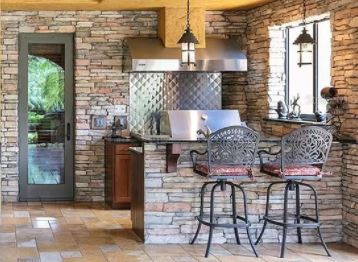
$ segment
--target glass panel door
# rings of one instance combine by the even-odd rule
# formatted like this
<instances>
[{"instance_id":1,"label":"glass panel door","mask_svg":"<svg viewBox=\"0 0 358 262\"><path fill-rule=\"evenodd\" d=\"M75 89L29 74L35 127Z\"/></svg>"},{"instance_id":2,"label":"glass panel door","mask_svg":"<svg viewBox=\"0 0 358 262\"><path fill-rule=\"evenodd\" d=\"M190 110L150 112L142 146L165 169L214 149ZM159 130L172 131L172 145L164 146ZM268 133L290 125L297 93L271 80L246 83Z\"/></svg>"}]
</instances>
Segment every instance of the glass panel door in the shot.
<instances>
[{"instance_id":1,"label":"glass panel door","mask_svg":"<svg viewBox=\"0 0 358 262\"><path fill-rule=\"evenodd\" d=\"M20 146L20 200L58 200L73 199L73 144L72 140L73 104L73 34L30 34L24 33L19 36L19 134Z\"/></svg>"},{"instance_id":2,"label":"glass panel door","mask_svg":"<svg viewBox=\"0 0 358 262\"><path fill-rule=\"evenodd\" d=\"M65 124L64 99L64 83L65 73L64 66L65 46L57 44L29 44L28 67L28 184L63 184L65 180L64 177L64 160Z\"/></svg>"}]
</instances>

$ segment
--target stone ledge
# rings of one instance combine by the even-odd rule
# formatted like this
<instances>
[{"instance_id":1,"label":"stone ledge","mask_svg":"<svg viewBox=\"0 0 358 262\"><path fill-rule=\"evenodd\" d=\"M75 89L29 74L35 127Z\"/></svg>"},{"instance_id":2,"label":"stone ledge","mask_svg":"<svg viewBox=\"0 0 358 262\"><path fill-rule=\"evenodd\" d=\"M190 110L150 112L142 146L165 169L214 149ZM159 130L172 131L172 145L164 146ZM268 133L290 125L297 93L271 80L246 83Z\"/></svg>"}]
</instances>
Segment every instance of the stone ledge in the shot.
<instances>
[{"instance_id":1,"label":"stone ledge","mask_svg":"<svg viewBox=\"0 0 358 262\"><path fill-rule=\"evenodd\" d=\"M326 126L326 123L324 122L319 122L306 120L298 119L288 119L270 118L264 118L263 120L265 121L286 123L299 124L313 125L320 126Z\"/></svg>"}]
</instances>

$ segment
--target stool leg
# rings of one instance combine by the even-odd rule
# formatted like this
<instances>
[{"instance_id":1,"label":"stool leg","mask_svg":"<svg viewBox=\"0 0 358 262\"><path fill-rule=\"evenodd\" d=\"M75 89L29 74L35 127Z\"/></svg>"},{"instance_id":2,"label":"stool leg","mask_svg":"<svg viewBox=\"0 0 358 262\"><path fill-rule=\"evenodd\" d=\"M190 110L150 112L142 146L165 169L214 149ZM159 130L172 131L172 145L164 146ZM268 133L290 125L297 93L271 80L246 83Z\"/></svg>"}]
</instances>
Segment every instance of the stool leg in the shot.
<instances>
[{"instance_id":1,"label":"stool leg","mask_svg":"<svg viewBox=\"0 0 358 262\"><path fill-rule=\"evenodd\" d=\"M243 188L240 185L232 184L236 187L240 189L243 195L244 211L245 218L246 230L249 242L252 249L256 257L258 257L258 255L253 244L249 230L249 223L247 211L247 205L246 194Z\"/></svg>"},{"instance_id":2,"label":"stool leg","mask_svg":"<svg viewBox=\"0 0 358 262\"><path fill-rule=\"evenodd\" d=\"M200 206L200 210L199 217L201 218L203 217L204 199L205 190L208 184L212 184L217 182L207 182L205 183L204 183L201 189L201 195ZM200 220L195 234L194 237L190 243L190 244L194 244L199 234L201 229L201 224Z\"/></svg>"},{"instance_id":3,"label":"stool leg","mask_svg":"<svg viewBox=\"0 0 358 262\"><path fill-rule=\"evenodd\" d=\"M295 190L296 192L296 220L297 224L300 224L300 192L299 185L297 182ZM302 244L301 228L299 227L297 227L297 231L298 243L301 244Z\"/></svg>"},{"instance_id":4,"label":"stool leg","mask_svg":"<svg viewBox=\"0 0 358 262\"><path fill-rule=\"evenodd\" d=\"M267 191L265 212L264 219L264 224L261 231L259 236L256 241L255 244L256 245L260 242L266 228L267 224L267 219L266 221L265 217L268 217L269 208L270 192L271 189L273 185L277 184L281 184L286 182L274 182L269 185Z\"/></svg>"},{"instance_id":5,"label":"stool leg","mask_svg":"<svg viewBox=\"0 0 358 262\"><path fill-rule=\"evenodd\" d=\"M288 191L291 185L292 181L288 181L288 182L285 187L284 196L284 206L283 221L284 225L283 226L283 233L282 240L281 253L280 257L283 258L284 258L285 248L286 243L287 227L287 217L288 199Z\"/></svg>"},{"instance_id":6,"label":"stool leg","mask_svg":"<svg viewBox=\"0 0 358 262\"><path fill-rule=\"evenodd\" d=\"M329 251L327 245L326 247L325 241L324 241L322 236L321 234L320 227L317 227L317 232L318 230L319 237L324 248L327 254L327 256L331 257L331 255Z\"/></svg>"},{"instance_id":7,"label":"stool leg","mask_svg":"<svg viewBox=\"0 0 358 262\"><path fill-rule=\"evenodd\" d=\"M254 246L249 230L249 228L247 225L246 230L248 237L249 242L252 249L256 257L258 257L258 254Z\"/></svg>"},{"instance_id":8,"label":"stool leg","mask_svg":"<svg viewBox=\"0 0 358 262\"><path fill-rule=\"evenodd\" d=\"M312 189L312 190L314 194L315 201L315 205L316 219L319 224L319 217L318 204L318 200L316 191L311 185L305 184L307 186ZM318 226L317 229L319 237L321 241L321 243L325 250L328 256L331 257L331 255L324 241L321 233L320 226Z\"/></svg>"},{"instance_id":9,"label":"stool leg","mask_svg":"<svg viewBox=\"0 0 358 262\"><path fill-rule=\"evenodd\" d=\"M237 220L236 205L236 200L235 187L232 183L231 185L232 197L232 206L233 224L237 224ZM238 232L238 228L236 227L234 227L234 231L237 244L240 245L240 241Z\"/></svg>"},{"instance_id":10,"label":"stool leg","mask_svg":"<svg viewBox=\"0 0 358 262\"><path fill-rule=\"evenodd\" d=\"M192 246L194 244L197 238L198 234L199 234L201 229L201 225L202 225L200 221L199 223L194 237L190 243Z\"/></svg>"},{"instance_id":11,"label":"stool leg","mask_svg":"<svg viewBox=\"0 0 358 262\"><path fill-rule=\"evenodd\" d=\"M209 235L206 252L205 253L205 257L208 257L210 251L210 247L211 245L213 232L214 226L213 224L214 220L214 195L216 187L220 185L219 183L215 183L211 191L210 202L210 218Z\"/></svg>"}]
</instances>

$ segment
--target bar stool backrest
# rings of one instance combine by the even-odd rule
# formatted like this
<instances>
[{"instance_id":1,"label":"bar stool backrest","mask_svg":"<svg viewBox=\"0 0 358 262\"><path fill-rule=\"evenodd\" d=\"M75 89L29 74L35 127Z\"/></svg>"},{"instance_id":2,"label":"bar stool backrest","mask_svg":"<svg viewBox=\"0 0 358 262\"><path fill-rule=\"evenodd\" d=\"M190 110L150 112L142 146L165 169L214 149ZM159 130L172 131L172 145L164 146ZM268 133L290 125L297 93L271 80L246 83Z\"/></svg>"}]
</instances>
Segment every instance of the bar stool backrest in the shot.
<instances>
[{"instance_id":1,"label":"bar stool backrest","mask_svg":"<svg viewBox=\"0 0 358 262\"><path fill-rule=\"evenodd\" d=\"M259 140L259 134L253 130L249 128L242 126L231 126L218 130L210 135L208 139L208 158L209 170L211 169L211 165L217 164L218 165L226 165L251 167L254 163Z\"/></svg>"},{"instance_id":2,"label":"bar stool backrest","mask_svg":"<svg viewBox=\"0 0 358 262\"><path fill-rule=\"evenodd\" d=\"M331 146L332 140L332 134L324 129L319 127L313 126L309 126L305 127L299 128L286 135L282 138L281 153L281 166L283 170L285 165L316 165L322 169L327 159L329 151Z\"/></svg>"}]
</instances>

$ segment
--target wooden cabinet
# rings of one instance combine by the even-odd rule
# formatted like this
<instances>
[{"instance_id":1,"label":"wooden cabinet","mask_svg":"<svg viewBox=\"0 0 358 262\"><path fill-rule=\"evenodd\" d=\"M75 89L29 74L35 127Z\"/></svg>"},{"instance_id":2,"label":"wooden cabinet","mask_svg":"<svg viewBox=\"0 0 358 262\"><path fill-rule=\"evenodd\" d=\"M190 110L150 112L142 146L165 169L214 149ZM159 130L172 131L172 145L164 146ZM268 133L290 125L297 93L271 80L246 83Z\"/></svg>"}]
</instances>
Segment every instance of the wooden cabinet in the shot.
<instances>
[{"instance_id":1,"label":"wooden cabinet","mask_svg":"<svg viewBox=\"0 0 358 262\"><path fill-rule=\"evenodd\" d=\"M133 146L137 146L137 144L133 143L118 144L107 141L105 143L105 199L107 204L113 208L130 208L131 198L131 178L133 163L133 155L129 154L128 148Z\"/></svg>"},{"instance_id":2,"label":"wooden cabinet","mask_svg":"<svg viewBox=\"0 0 358 262\"><path fill-rule=\"evenodd\" d=\"M131 211L132 229L137 235L140 239L144 241L144 158L143 153L135 150L131 152L133 158L132 165L132 192Z\"/></svg>"}]
</instances>

